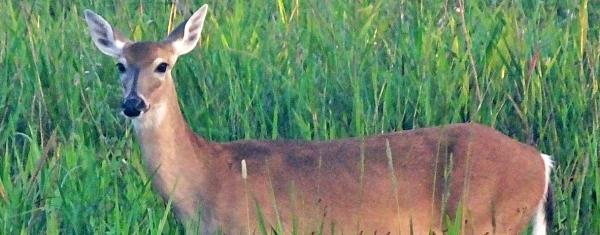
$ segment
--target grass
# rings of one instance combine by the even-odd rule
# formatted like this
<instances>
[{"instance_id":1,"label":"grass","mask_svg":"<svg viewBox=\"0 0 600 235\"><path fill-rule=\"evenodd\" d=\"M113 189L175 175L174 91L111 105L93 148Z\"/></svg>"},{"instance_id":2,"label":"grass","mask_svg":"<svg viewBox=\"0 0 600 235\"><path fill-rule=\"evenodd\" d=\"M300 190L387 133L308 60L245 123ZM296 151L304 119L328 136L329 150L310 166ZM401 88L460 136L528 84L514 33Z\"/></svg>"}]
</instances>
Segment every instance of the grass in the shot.
<instances>
[{"instance_id":1,"label":"grass","mask_svg":"<svg viewBox=\"0 0 600 235\"><path fill-rule=\"evenodd\" d=\"M390 1L305 0L273 1L209 0L210 9L200 46L192 53L180 59L174 73L183 110L193 129L208 139L219 141L254 138L330 139L357 136L457 122L474 121L484 123L554 156L555 166L552 178L556 198L554 228L559 234L600 234L600 96L599 91L600 57L600 4L596 1L523 1L481 0L463 1ZM169 209L170 202L164 202L151 190L150 177L142 167L139 146L134 140L131 124L118 114L120 91L113 60L94 49L83 18L83 9L88 8L101 14L134 40L163 38L167 33L171 3L163 1L95 1L91 0L25 1L7 0L0 8L0 234L80 233L137 234L181 233L183 229ZM203 3L182 0L178 22Z\"/></svg>"}]
</instances>

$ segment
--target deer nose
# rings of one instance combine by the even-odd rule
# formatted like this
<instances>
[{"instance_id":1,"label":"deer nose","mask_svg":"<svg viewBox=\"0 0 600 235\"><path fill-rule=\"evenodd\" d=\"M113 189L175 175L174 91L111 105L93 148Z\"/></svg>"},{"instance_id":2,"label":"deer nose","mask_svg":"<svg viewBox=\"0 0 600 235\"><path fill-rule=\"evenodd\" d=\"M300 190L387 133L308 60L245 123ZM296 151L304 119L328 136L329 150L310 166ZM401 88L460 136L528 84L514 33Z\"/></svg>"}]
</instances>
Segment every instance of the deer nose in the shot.
<instances>
[{"instance_id":1,"label":"deer nose","mask_svg":"<svg viewBox=\"0 0 600 235\"><path fill-rule=\"evenodd\" d=\"M141 113L142 111L146 109L146 105L144 101L144 100L139 97L135 96L131 97L126 98L122 104L123 113L128 117L138 117Z\"/></svg>"}]
</instances>

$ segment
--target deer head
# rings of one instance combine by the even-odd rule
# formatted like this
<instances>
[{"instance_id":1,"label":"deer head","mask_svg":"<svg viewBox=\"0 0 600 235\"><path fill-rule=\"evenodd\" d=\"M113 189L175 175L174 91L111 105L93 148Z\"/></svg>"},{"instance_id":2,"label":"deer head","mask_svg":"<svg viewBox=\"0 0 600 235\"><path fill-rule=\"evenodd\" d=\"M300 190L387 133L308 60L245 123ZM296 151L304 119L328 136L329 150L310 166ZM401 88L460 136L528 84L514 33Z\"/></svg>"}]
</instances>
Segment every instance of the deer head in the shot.
<instances>
[{"instance_id":1,"label":"deer head","mask_svg":"<svg viewBox=\"0 0 600 235\"><path fill-rule=\"evenodd\" d=\"M176 98L176 96L167 94L173 91L171 71L175 64L178 57L191 51L195 48L200 38L208 6L205 4L194 13L190 18L183 22L162 41L155 41L133 42L126 38L112 26L104 18L90 10L85 10L85 17L92 39L99 50L105 54L114 57L117 61L116 65L123 88L122 113L129 118L142 118L145 113L153 112L153 107L165 103L165 99Z\"/></svg>"}]
</instances>

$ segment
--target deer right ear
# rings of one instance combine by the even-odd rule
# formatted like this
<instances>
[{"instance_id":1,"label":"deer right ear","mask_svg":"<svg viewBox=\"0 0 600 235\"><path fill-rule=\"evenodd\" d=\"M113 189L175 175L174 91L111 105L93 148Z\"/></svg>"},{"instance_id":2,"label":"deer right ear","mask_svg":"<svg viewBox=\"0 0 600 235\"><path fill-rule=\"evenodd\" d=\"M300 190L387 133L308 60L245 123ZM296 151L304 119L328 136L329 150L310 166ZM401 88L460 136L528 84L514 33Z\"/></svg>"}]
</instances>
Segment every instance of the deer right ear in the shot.
<instances>
[{"instance_id":1,"label":"deer right ear","mask_svg":"<svg viewBox=\"0 0 600 235\"><path fill-rule=\"evenodd\" d=\"M200 8L188 19L182 23L177 27L170 33L165 41L168 43L170 43L173 48L178 56L185 54L193 50L196 46L200 38L203 27L204 22L208 8L208 5L205 4Z\"/></svg>"},{"instance_id":2,"label":"deer right ear","mask_svg":"<svg viewBox=\"0 0 600 235\"><path fill-rule=\"evenodd\" d=\"M118 31L114 30L112 26L103 18L99 15L90 10L86 10L84 11L86 23L87 22L90 34L95 44L100 51L107 55L117 58L121 55L123 47L130 41L123 37Z\"/></svg>"}]
</instances>

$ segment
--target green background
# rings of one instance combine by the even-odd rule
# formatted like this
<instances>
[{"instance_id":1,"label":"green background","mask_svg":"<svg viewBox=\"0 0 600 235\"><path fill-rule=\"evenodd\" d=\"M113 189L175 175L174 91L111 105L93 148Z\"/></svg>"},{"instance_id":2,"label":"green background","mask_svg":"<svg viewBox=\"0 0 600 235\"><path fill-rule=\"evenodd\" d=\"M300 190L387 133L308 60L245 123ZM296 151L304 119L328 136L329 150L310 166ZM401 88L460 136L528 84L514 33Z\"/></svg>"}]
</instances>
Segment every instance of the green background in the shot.
<instances>
[{"instance_id":1,"label":"green background","mask_svg":"<svg viewBox=\"0 0 600 235\"><path fill-rule=\"evenodd\" d=\"M600 98L598 90L600 71L600 1L471 0L461 7L461 1L357 0L306 0L276 1L214 0L205 2L180 1L175 22L179 23L204 3L209 4L201 45L178 61L174 74L184 115L194 130L209 140L220 141L243 139L329 139L372 135L379 133L468 121L481 122L555 157L555 167L551 178L555 191L554 230L562 234L600 234L600 169L598 164L600 135ZM143 234L182 233L183 229L169 209L170 205L152 191L130 123L119 114L121 92L114 60L100 53L93 45L83 18L83 10L92 8L133 40L163 39L167 34L171 1L101 1L87 0L27 1L7 0L0 5L0 234L87 234Z\"/></svg>"}]
</instances>

